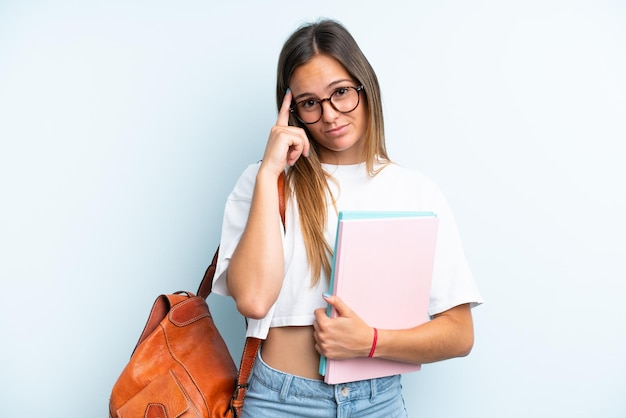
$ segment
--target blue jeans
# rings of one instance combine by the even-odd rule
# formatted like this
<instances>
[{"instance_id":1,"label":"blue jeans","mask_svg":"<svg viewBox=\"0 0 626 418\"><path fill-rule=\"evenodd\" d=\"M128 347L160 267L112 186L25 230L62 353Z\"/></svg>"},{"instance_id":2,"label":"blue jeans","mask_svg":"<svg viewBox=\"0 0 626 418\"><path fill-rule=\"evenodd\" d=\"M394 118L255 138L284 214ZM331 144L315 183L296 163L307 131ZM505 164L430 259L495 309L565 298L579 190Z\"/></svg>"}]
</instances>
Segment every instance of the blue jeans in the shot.
<instances>
[{"instance_id":1,"label":"blue jeans","mask_svg":"<svg viewBox=\"0 0 626 418\"><path fill-rule=\"evenodd\" d=\"M407 414L402 395L402 388L399 375L381 378L335 385L329 385L321 381L294 376L274 369L264 363L259 352L249 382L249 388L246 395L242 412L242 418L278 418L282 417L325 418L335 417L340 418L352 417L365 418L406 418Z\"/></svg>"}]
</instances>

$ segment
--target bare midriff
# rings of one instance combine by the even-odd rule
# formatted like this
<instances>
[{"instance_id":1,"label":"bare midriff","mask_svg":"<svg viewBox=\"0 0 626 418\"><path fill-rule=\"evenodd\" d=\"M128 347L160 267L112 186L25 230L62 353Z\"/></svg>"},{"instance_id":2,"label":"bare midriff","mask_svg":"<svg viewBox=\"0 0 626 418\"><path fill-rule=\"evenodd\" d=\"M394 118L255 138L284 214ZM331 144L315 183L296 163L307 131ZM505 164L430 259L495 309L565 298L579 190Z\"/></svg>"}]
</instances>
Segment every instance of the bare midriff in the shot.
<instances>
[{"instance_id":1,"label":"bare midriff","mask_svg":"<svg viewBox=\"0 0 626 418\"><path fill-rule=\"evenodd\" d=\"M264 362L273 368L290 374L311 379L321 380L323 378L318 373L320 356L314 347L315 343L313 335L314 330L312 326L289 326L287 327L280 327L270 328L268 335L262 346L262 357Z\"/></svg>"}]
</instances>

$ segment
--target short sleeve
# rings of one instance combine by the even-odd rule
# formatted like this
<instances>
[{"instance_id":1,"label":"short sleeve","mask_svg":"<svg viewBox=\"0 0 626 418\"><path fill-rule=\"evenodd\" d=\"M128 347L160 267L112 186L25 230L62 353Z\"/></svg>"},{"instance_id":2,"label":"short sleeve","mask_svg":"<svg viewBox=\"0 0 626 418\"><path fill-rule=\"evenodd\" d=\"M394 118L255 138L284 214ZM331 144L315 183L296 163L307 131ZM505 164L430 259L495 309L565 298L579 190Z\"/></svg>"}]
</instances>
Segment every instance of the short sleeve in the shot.
<instances>
[{"instance_id":1,"label":"short sleeve","mask_svg":"<svg viewBox=\"0 0 626 418\"><path fill-rule=\"evenodd\" d=\"M225 206L221 234L218 258L215 274L213 280L213 292L220 295L229 296L226 280L226 274L231 257L239 242L247 222L249 212L257 173L259 168L259 163L255 163L247 167L239 178L233 190L228 197Z\"/></svg>"},{"instance_id":2,"label":"short sleeve","mask_svg":"<svg viewBox=\"0 0 626 418\"><path fill-rule=\"evenodd\" d=\"M436 252L433 270L433 277L430 296L429 313L432 316L462 304L469 303L471 307L479 306L483 301L475 283L473 276L466 258L457 225L452 212L445 197L435 185L431 184L430 196L439 220L439 227Z\"/></svg>"}]
</instances>

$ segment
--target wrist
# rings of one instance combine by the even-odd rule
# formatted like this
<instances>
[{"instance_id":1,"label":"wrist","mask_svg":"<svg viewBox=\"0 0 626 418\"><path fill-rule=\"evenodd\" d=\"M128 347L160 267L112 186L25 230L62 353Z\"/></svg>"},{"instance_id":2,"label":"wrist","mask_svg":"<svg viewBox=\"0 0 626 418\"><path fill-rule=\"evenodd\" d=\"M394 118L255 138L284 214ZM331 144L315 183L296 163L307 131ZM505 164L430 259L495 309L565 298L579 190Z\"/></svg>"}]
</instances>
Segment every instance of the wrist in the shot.
<instances>
[{"instance_id":1,"label":"wrist","mask_svg":"<svg viewBox=\"0 0 626 418\"><path fill-rule=\"evenodd\" d=\"M276 172L275 168L265 164L262 161L257 173L256 178L257 182L260 181L266 181L275 184L276 180L280 175L281 171Z\"/></svg>"},{"instance_id":2,"label":"wrist","mask_svg":"<svg viewBox=\"0 0 626 418\"><path fill-rule=\"evenodd\" d=\"M374 357L377 345L378 339L378 332L377 328L373 327L373 335L371 347L368 357L370 358Z\"/></svg>"}]
</instances>

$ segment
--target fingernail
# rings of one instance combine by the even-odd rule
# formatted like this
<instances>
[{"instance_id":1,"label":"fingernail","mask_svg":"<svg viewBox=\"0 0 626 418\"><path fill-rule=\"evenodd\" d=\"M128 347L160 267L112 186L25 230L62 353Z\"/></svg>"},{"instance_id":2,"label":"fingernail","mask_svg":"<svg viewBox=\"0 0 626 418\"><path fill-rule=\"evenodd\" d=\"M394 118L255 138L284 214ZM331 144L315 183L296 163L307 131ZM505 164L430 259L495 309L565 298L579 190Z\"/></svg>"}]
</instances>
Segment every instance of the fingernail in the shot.
<instances>
[{"instance_id":1,"label":"fingernail","mask_svg":"<svg viewBox=\"0 0 626 418\"><path fill-rule=\"evenodd\" d=\"M288 94L290 92L290 88L288 87L286 90L285 94Z\"/></svg>"},{"instance_id":2,"label":"fingernail","mask_svg":"<svg viewBox=\"0 0 626 418\"><path fill-rule=\"evenodd\" d=\"M329 293L325 292L324 291L323 295L322 295L324 299L327 299L331 297L331 295Z\"/></svg>"}]
</instances>

